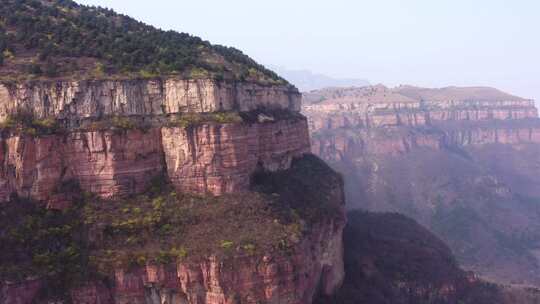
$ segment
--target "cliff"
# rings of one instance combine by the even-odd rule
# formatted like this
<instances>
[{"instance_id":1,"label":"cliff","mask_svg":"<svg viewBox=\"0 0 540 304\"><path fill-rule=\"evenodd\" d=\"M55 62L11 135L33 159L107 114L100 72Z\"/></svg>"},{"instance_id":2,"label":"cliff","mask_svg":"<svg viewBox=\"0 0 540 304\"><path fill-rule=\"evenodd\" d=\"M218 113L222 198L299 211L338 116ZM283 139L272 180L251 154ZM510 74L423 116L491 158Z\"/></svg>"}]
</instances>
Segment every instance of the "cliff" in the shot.
<instances>
[{"instance_id":1,"label":"cliff","mask_svg":"<svg viewBox=\"0 0 540 304\"><path fill-rule=\"evenodd\" d=\"M65 182L77 182L82 190L97 194L101 197L109 197L142 193L149 185L149 181L155 176L166 175L178 190L217 194L248 190L250 177L256 170L265 169L274 171L288 169L292 159L310 151L306 119L295 114L287 118L274 119L270 111L266 114L254 114L272 120L261 123L238 122L221 124L216 122L185 127L173 126L153 127L143 130L136 128L86 131L76 130L38 136L5 132L2 138L1 169L0 180L2 200L6 201L12 193L39 201L54 199L55 190Z\"/></svg>"},{"instance_id":2,"label":"cliff","mask_svg":"<svg viewBox=\"0 0 540 304\"><path fill-rule=\"evenodd\" d=\"M342 232L345 224L343 182L338 174L311 153L307 119L300 113L300 92L283 79L234 48L215 45L186 33L166 32L106 9L80 5L71 1L6 1L0 8L0 248L0 303L19 304L41 303L158 304L276 303L309 304L319 295L330 295L341 285L344 276Z\"/></svg>"},{"instance_id":3,"label":"cliff","mask_svg":"<svg viewBox=\"0 0 540 304\"><path fill-rule=\"evenodd\" d=\"M1 103L5 111L1 134L0 179L3 216L2 231L18 231L1 237L12 249L2 255L2 292L0 298L7 303L28 303L70 299L76 303L251 303L259 302L310 303L317 294L331 294L341 283L344 275L342 255L342 231L344 224L342 182L333 171L311 155L307 121L299 112L299 93L291 88L214 81L165 79L152 81L141 80L62 82L26 82L4 87ZM35 238L26 227L39 233Z\"/></svg>"},{"instance_id":4,"label":"cliff","mask_svg":"<svg viewBox=\"0 0 540 304\"><path fill-rule=\"evenodd\" d=\"M538 176L540 120L533 102L489 88L457 88L427 89L404 86L392 89L379 86L356 89L333 89L309 93L304 112L308 117L312 134L312 151L328 162L345 176L348 208L361 208L374 211L399 212L411 217L434 232L449 245L462 265L495 282L539 285L540 272L536 253L540 230L536 223L539 215L535 207L540 197Z\"/></svg>"},{"instance_id":5,"label":"cliff","mask_svg":"<svg viewBox=\"0 0 540 304\"><path fill-rule=\"evenodd\" d=\"M3 206L2 231L12 231L12 235L2 235L2 242L11 248L1 254L3 279L1 298L4 303L39 303L54 300L70 300L76 303L197 303L311 303L316 294L332 294L343 280L342 237L341 233L345 223L341 179L323 163L312 155L294 160L290 169L274 173L261 171L254 182L252 191L211 197L174 191L171 187L158 181L142 195L121 199L101 199L91 195L77 196L78 205L61 211L47 211L31 202L16 199Z\"/></svg>"},{"instance_id":6,"label":"cliff","mask_svg":"<svg viewBox=\"0 0 540 304\"><path fill-rule=\"evenodd\" d=\"M2 255L2 299L8 303L27 303L69 298L76 303L251 303L257 302L308 303L319 293L330 294L342 283L343 271L341 234L344 224L342 184L338 176L309 154L310 148L306 118L288 108L282 108L277 100L277 106L261 107L254 111L166 115L105 116L90 118L71 113L67 120L62 112L41 118L35 113L9 117L2 133L1 173L3 222L2 231L16 231L21 226L44 232L33 238L26 230L2 236L2 242L13 248ZM44 207L64 210L53 212L56 220L48 220L49 212ZM52 231L71 227L58 235ZM327 210L327 214L319 215L318 209ZM51 253L53 244L58 255ZM54 127L45 123L55 121Z\"/></svg>"},{"instance_id":7,"label":"cliff","mask_svg":"<svg viewBox=\"0 0 540 304\"><path fill-rule=\"evenodd\" d=\"M4 119L19 112L31 113L37 119L52 117L69 120L79 120L85 118L97 118L114 115L156 115L180 113L227 111L248 111L263 107L289 109L293 111L300 111L300 95L294 87L286 85L267 85L229 80L199 79L186 79L167 77L147 80L111 80L51 81L5 82L0 85L0 118Z\"/></svg>"},{"instance_id":8,"label":"cliff","mask_svg":"<svg viewBox=\"0 0 540 304\"><path fill-rule=\"evenodd\" d=\"M487 98L476 97L474 88L465 88L461 94L446 91L414 94L413 88L407 87L399 87L392 90L381 85L372 87L341 89L329 89L307 93L305 99L307 103L302 110L309 117L311 131L330 129L363 127L368 128L391 126L421 126L444 121L474 121L537 118L538 112L532 100L528 100L484 88L477 94L484 94Z\"/></svg>"}]
</instances>

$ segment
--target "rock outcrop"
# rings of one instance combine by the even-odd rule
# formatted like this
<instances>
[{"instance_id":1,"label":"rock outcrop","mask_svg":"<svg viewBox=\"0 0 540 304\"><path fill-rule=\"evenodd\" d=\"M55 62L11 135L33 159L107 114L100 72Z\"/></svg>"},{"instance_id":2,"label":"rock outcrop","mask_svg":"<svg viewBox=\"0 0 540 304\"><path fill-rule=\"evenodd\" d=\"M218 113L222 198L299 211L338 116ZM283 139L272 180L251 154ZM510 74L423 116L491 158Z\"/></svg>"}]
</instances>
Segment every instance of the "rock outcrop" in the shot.
<instances>
[{"instance_id":1,"label":"rock outcrop","mask_svg":"<svg viewBox=\"0 0 540 304\"><path fill-rule=\"evenodd\" d=\"M74 120L92 117L102 117L108 115L155 115L194 112L237 111L248 111L257 109L262 107L288 109L292 111L300 111L300 95L295 88L287 85L277 86L266 86L254 83L206 79L192 80L188 79L162 78L151 80L98 80L76 81L47 81L0 84L0 120L21 111L33 114L37 118L54 117L60 119Z\"/></svg>"},{"instance_id":2,"label":"rock outcrop","mask_svg":"<svg viewBox=\"0 0 540 304\"><path fill-rule=\"evenodd\" d=\"M0 199L0 303L13 304L67 303L96 304L219 304L257 303L310 304L317 295L331 295L341 284L344 278L342 233L345 223L343 181L339 175L311 153L307 119L300 112L301 93L284 79L233 47L214 45L195 36L158 29L108 9L85 6L72 1L5 0L0 7L0 59Z\"/></svg>"},{"instance_id":3,"label":"rock outcrop","mask_svg":"<svg viewBox=\"0 0 540 304\"><path fill-rule=\"evenodd\" d=\"M73 252L74 248L87 248L80 257L91 256L90 261L79 260L79 256L57 274L39 273L25 280L15 281L4 280L0 284L0 300L7 303L46 303L52 299L70 300L74 303L160 304L203 303L211 304L226 303L272 303L301 304L310 303L319 295L330 296L341 286L344 277L342 232L345 225L344 200L341 178L313 156L304 156L293 161L290 168L273 173L262 173L269 176L256 181L264 192L233 196L222 195L222 200L197 194L197 201L193 203L192 196L175 192L139 195L144 204L135 199L118 201L90 199L83 213L65 212L77 217L58 224L44 222L45 227L35 228L30 235L37 246L47 234L42 231L57 231L85 223L81 231L73 233L73 240L63 232L55 237L52 245L60 252L60 259L64 259L64 252ZM176 245L172 250L162 248L178 237L177 232L168 233L174 224L180 226L181 238L191 239L215 250L195 253L197 245L190 241ZM91 274L98 266L100 275L86 277L68 273L72 267ZM125 263L108 265L108 259L121 260L120 251L135 258ZM157 217L162 221L172 220L154 228L146 227L145 220ZM34 213L23 210L19 217L39 222ZM2 230L12 221L19 222L13 215L2 219ZM11 228L18 239L25 237L19 225ZM18 202L9 202L3 208L19 208ZM256 204L253 210L235 217L236 213L252 208L249 204ZM76 282L66 281L65 275L76 278ZM236 227L231 232L223 223ZM172 255L163 255L179 251L176 247L185 251ZM136 247L130 240L138 236ZM185 201L176 201L176 197L185 197ZM0 259L4 259L10 253L2 253ZM250 221L251 216L258 216L258 220ZM6 242L18 243L7 237ZM24 252L32 256L40 253ZM290 185L289 190L280 184ZM190 202L196 206L185 206ZM137 220L139 214L144 221ZM219 207L218 211L208 210ZM148 229L156 229L152 234Z\"/></svg>"},{"instance_id":4,"label":"rock outcrop","mask_svg":"<svg viewBox=\"0 0 540 304\"><path fill-rule=\"evenodd\" d=\"M343 229L343 222L334 222L319 226L290 253L284 254L269 254L261 256L239 256L231 258L210 257L196 263L180 263L176 265L148 265L144 267L128 270L119 269L115 271L113 289L107 290L95 284L73 290L72 296L75 303L98 303L101 298L113 297L116 304L141 303L153 304L170 303L292 303L311 303L317 294L331 295L343 281L343 257L341 236L335 231Z\"/></svg>"},{"instance_id":5,"label":"rock outcrop","mask_svg":"<svg viewBox=\"0 0 540 304\"><path fill-rule=\"evenodd\" d=\"M306 120L287 120L247 125L243 124L209 125L193 128L162 128L163 143L165 159L168 175L179 191L208 192L219 194L247 190L249 185L251 175L257 170L265 170L274 171L288 169L293 158L298 157L309 152L309 136Z\"/></svg>"},{"instance_id":6,"label":"rock outcrop","mask_svg":"<svg viewBox=\"0 0 540 304\"><path fill-rule=\"evenodd\" d=\"M12 193L40 201L52 199L63 183L76 181L85 191L97 194L101 197L123 196L140 193L148 187L152 178L166 174L180 191L220 194L248 190L250 177L258 168L272 171L288 169L292 159L309 152L309 138L306 119L298 118L258 123L205 124L186 128L176 127L152 128L148 130L120 130L76 131L65 134L37 136L25 135L8 135L2 139L0 190L1 200L6 201Z\"/></svg>"}]
</instances>

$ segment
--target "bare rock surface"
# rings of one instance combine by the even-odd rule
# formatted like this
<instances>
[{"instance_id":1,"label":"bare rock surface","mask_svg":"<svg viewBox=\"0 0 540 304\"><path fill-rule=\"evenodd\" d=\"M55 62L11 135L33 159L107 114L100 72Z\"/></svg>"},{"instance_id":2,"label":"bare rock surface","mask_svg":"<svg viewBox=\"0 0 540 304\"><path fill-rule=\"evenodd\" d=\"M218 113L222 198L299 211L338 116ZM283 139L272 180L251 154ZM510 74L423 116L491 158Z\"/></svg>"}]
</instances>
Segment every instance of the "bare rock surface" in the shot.
<instances>
[{"instance_id":1,"label":"bare rock surface","mask_svg":"<svg viewBox=\"0 0 540 304\"><path fill-rule=\"evenodd\" d=\"M97 80L75 81L43 81L16 83L6 83L0 84L0 118L4 119L10 115L22 111L31 113L37 118L43 118L52 117L71 120L92 117L101 117L107 115L152 115L193 112L209 112L233 110L238 111L248 111L263 107L287 109L294 111L300 111L300 95L295 88L287 85L275 86L266 86L254 83L230 81L220 81L208 79L189 80L170 78L149 80Z\"/></svg>"}]
</instances>

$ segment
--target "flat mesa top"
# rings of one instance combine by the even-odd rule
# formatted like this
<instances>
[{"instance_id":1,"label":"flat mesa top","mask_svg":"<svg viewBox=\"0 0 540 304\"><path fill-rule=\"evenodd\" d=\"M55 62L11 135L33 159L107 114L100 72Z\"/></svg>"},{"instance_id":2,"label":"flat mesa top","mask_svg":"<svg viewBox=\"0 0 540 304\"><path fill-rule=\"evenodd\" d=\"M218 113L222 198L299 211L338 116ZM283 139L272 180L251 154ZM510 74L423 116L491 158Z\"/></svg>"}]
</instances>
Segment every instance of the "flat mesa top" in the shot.
<instances>
[{"instance_id":1,"label":"flat mesa top","mask_svg":"<svg viewBox=\"0 0 540 304\"><path fill-rule=\"evenodd\" d=\"M532 100L526 99L503 92L494 88L486 87L456 87L434 88L424 88L404 85L393 88L388 88L382 85L374 86L339 88L328 88L304 93L304 102L308 105L321 105L351 103L417 103L425 101L434 102L504 102L508 101L532 103Z\"/></svg>"}]
</instances>

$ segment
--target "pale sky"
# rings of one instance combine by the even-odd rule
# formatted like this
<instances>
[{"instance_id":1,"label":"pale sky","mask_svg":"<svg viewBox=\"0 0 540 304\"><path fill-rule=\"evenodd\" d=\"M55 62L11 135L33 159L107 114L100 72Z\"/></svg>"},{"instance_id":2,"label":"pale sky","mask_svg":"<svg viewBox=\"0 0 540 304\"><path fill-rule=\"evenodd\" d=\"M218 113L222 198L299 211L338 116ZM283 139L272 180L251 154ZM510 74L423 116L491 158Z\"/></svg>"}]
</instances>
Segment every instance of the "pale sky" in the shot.
<instances>
[{"instance_id":1,"label":"pale sky","mask_svg":"<svg viewBox=\"0 0 540 304\"><path fill-rule=\"evenodd\" d=\"M288 69L305 69L335 77L350 78L364 78L373 83L382 83L390 86L405 84L433 87L453 85L465 86L480 85L493 86L520 96L540 100L540 0L349 0L280 0L266 1L244 0L135 1L121 0L81 0L79 3L104 6L164 29L171 29L196 35L213 43L235 46L263 64L282 66Z\"/></svg>"}]
</instances>

